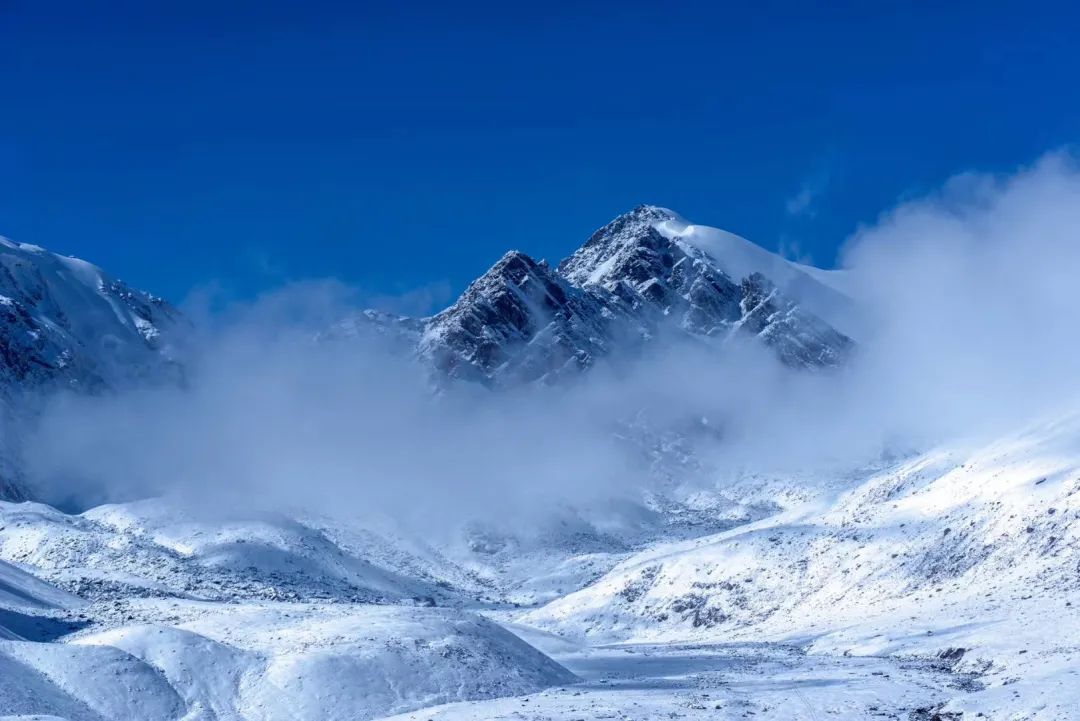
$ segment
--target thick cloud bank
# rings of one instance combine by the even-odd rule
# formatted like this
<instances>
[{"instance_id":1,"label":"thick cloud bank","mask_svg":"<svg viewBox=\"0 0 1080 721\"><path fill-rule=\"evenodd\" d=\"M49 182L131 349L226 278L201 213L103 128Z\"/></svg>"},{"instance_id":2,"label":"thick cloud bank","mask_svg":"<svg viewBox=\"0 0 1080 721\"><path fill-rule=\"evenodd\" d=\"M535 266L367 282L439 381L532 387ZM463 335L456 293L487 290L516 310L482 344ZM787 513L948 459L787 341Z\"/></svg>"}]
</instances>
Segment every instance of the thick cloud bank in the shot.
<instances>
[{"instance_id":1,"label":"thick cloud bank","mask_svg":"<svg viewBox=\"0 0 1080 721\"><path fill-rule=\"evenodd\" d=\"M859 368L861 388L884 412L880 427L936 434L991 428L1075 402L1080 386L1076 373L1080 339L1080 301L1076 291L1080 268L1080 170L1071 155L1057 154L1043 158L1037 165L1010 176L964 175L952 179L938 194L900 206L850 240L845 255L853 292L868 312L872 333L865 339Z\"/></svg>"},{"instance_id":2,"label":"thick cloud bank","mask_svg":"<svg viewBox=\"0 0 1080 721\"><path fill-rule=\"evenodd\" d=\"M1076 401L1080 333L1075 286L1080 273L1080 172L1070 155L1055 154L1011 176L959 175L934 195L898 206L849 239L835 284L857 301L866 329L850 367L833 374L798 374L782 369L767 353L747 347L716 354L672 346L617 374L602 367L572 386L498 394L467 387L434 398L420 369L378 341L315 343L312 335L330 318L350 310L319 284L284 290L248 308L234 309L206 335L185 388L134 391L107 398L60 399L46 413L30 450L31 470L46 492L61 498L75 488L79 502L173 492L192 494L222 507L315 505L344 512L375 510L428 523L434 517L503 516L628 492L648 481L644 461L614 431L627 419L645 417L657 429L709 421L701 451L718 469L776 471L822 464L857 464L883 452L908 450L961 434L988 432Z\"/></svg>"}]
</instances>

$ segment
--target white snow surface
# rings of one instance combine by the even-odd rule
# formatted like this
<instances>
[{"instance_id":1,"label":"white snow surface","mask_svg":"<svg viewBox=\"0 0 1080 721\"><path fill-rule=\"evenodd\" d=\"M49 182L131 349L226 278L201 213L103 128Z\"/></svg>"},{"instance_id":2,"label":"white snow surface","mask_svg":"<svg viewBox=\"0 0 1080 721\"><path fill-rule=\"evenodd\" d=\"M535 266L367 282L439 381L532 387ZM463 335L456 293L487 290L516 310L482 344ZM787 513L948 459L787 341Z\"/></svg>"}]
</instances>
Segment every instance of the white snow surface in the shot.
<instances>
[{"instance_id":1,"label":"white snow surface","mask_svg":"<svg viewBox=\"0 0 1080 721\"><path fill-rule=\"evenodd\" d=\"M638 552L598 554L555 546L536 566L556 575L536 588L497 577L524 573L512 563L484 567L491 584L470 576L465 564L421 552L422 544L383 536L378 544L358 529L322 527L328 545L311 544L313 521L206 523L180 517L159 501L103 507L75 517L35 504L5 504L0 510L0 555L9 565L0 566L1 644L0 713L80 719L170 718L199 719L367 719L398 713L402 719L752 718L774 720L827 718L1074 719L1080 706L1080 594L1077 520L1080 515L1080 416L1045 421L993 441L952 444L862 470L825 477L746 478L723 489L749 505L770 497L779 509L721 532L683 541L655 541ZM241 563L203 563L223 545L258 564L268 540L291 552L307 546L297 565L318 568L344 549L398 580L374 606L275 562L273 575L244 576ZM418 588L441 589L446 608L427 608L406 595ZM31 572L82 592L88 603L33 578ZM519 609L504 601L514 597L540 604ZM265 588L290 589L278 601ZM445 561L446 577L427 575ZM304 600L318 587L325 600Z\"/></svg>"},{"instance_id":2,"label":"white snow surface","mask_svg":"<svg viewBox=\"0 0 1080 721\"><path fill-rule=\"evenodd\" d=\"M498 625L460 610L347 604L228 604L146 600L125 605L125 617L134 622L98 632L74 634L63 643L0 642L0 708L4 713L51 715L76 721L83 719L223 719L313 721L330 718L368 719L440 703L520 694L576 680L569 672Z\"/></svg>"},{"instance_id":3,"label":"white snow surface","mask_svg":"<svg viewBox=\"0 0 1080 721\"><path fill-rule=\"evenodd\" d=\"M462 721L474 719L526 721L572 721L586 719L619 719L623 721L759 719L765 721L813 721L824 718L861 719L896 718L896 709L933 709L934 699L945 692L951 678L927 664L913 663L898 664L887 659L807 656L795 647L761 644L634 644L617 646L566 648L551 651L551 655L584 679L579 685L553 688L525 696L466 703L454 703L391 717L396 721Z\"/></svg>"},{"instance_id":4,"label":"white snow surface","mask_svg":"<svg viewBox=\"0 0 1080 721\"><path fill-rule=\"evenodd\" d=\"M983 690L952 694L943 711L1007 719L1074 719L1080 708L1080 577L1080 418L1069 417L1035 425L991 444L946 446L868 475L769 518L719 534L682 543L660 545L629 558L591 586L522 615L521 622L590 642L672 642L766 641L799 644L812 653L938 659L956 671L976 674Z\"/></svg>"},{"instance_id":5,"label":"white snow surface","mask_svg":"<svg viewBox=\"0 0 1080 721\"><path fill-rule=\"evenodd\" d=\"M666 217L653 225L659 233L666 238L684 243L707 253L731 278L740 279L759 273L769 279L787 296L792 298L842 332L852 337L858 337L861 332L854 304L848 294L845 271L824 269L792 261L734 233L708 226L691 223L669 209L659 208Z\"/></svg>"}]
</instances>

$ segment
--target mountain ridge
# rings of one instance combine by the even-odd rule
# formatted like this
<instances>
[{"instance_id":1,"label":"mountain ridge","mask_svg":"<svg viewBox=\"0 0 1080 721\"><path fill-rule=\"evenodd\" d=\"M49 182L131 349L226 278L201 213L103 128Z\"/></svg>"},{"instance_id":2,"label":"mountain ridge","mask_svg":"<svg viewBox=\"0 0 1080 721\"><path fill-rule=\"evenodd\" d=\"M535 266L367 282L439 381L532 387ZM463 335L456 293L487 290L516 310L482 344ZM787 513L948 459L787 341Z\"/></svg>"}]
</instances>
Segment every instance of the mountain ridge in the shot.
<instances>
[{"instance_id":1,"label":"mountain ridge","mask_svg":"<svg viewBox=\"0 0 1080 721\"><path fill-rule=\"evenodd\" d=\"M620 353L632 356L659 336L672 336L722 345L741 335L757 337L783 364L801 369L824 369L841 365L854 347L854 341L807 308L790 290L799 285L833 301L841 294L784 259L754 245L766 263L738 259L732 266L749 274L728 273L725 258L716 258L694 240L708 239L724 231L689 224L671 210L643 204L598 229L577 250L554 267L517 250L508 251L489 270L473 281L452 305L427 319L412 319L413 326L422 328L414 352L441 376L454 380L477 381L490 386L555 382ZM756 268L762 265L784 270L776 280ZM388 327L369 314L365 320L382 326L380 332L385 335Z\"/></svg>"},{"instance_id":2,"label":"mountain ridge","mask_svg":"<svg viewBox=\"0 0 1080 721\"><path fill-rule=\"evenodd\" d=\"M600 363L630 361L663 339L713 346L719 351L732 342L755 341L786 366L806 370L824 370L842 365L855 343L789 294L791 263L762 249L739 248L731 264L705 249L724 231L691 225L671 210L643 204L600 227L574 252L555 266L516 250L508 251L445 309L428 318L412 318L368 309L348 317L318 336L319 340L375 338L424 365L437 387L460 381L500 389L532 383L555 384L575 377ZM54 254L39 247L2 240L0 244L0 418L8 429L0 443L0 497L22 498L18 450L25 420L34 416L26 401L61 390L94 395L146 382L181 383L185 372L182 348L190 324L178 310L162 299L124 284L86 261ZM771 278L759 269L780 268Z\"/></svg>"}]
</instances>

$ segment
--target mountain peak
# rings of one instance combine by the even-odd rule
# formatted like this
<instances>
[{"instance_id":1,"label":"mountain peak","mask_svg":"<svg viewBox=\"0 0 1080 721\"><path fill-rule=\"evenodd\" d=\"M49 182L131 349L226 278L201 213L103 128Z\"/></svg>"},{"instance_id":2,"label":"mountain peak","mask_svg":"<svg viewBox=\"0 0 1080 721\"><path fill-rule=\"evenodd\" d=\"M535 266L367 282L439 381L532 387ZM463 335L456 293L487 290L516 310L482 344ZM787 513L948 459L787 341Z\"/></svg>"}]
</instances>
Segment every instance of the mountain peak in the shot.
<instances>
[{"instance_id":1,"label":"mountain peak","mask_svg":"<svg viewBox=\"0 0 1080 721\"><path fill-rule=\"evenodd\" d=\"M454 304L432 318L420 342L419 353L431 360L436 368L453 378L483 379L507 364L516 361L514 372L526 380L534 380L556 371L567 364L587 338L569 338L570 327L588 326L592 319L582 321L582 315L590 305L579 290L571 286L543 261L537 261L521 251L509 251L483 275L471 284ZM518 350L550 326L560 330L552 331L553 346L559 346L560 353L547 352L524 359Z\"/></svg>"},{"instance_id":2,"label":"mountain peak","mask_svg":"<svg viewBox=\"0 0 1080 721\"><path fill-rule=\"evenodd\" d=\"M681 219L679 215L670 209L659 206L648 204L640 204L630 211L619 216L616 220L620 218L631 218L638 219L649 222L661 222L667 220L672 220Z\"/></svg>"},{"instance_id":3,"label":"mountain peak","mask_svg":"<svg viewBox=\"0 0 1080 721\"><path fill-rule=\"evenodd\" d=\"M785 295L782 288L768 294L761 290L773 279L767 272L740 284L756 269L734 276L704 248L685 239L713 229L693 226L669 209L642 204L598 229L580 248L554 268L515 249L505 254L449 307L429 320L417 349L444 376L498 383L554 379L572 370L585 368L617 348L631 353L648 339L673 331L722 341L737 331L750 332L774 348L783 362L804 367L835 365L850 342Z\"/></svg>"},{"instance_id":4,"label":"mountain peak","mask_svg":"<svg viewBox=\"0 0 1080 721\"><path fill-rule=\"evenodd\" d=\"M459 300L489 296L514 289L535 288L549 288L549 292L561 296L561 279L556 276L545 261L537 261L527 254L517 250L511 250L506 253L482 275L470 284Z\"/></svg>"},{"instance_id":5,"label":"mountain peak","mask_svg":"<svg viewBox=\"0 0 1080 721\"><path fill-rule=\"evenodd\" d=\"M509 250L485 273L485 277L493 273L499 274L517 268L522 268L531 270L542 265L527 254L518 250Z\"/></svg>"},{"instance_id":6,"label":"mountain peak","mask_svg":"<svg viewBox=\"0 0 1080 721\"><path fill-rule=\"evenodd\" d=\"M641 205L619 216L598 230L574 253L559 264L559 272L575 285L603 285L609 282L628 279L635 283L643 283L666 274L674 261L670 256L670 241L657 231L658 224L679 219L678 215L667 209L649 205Z\"/></svg>"}]
</instances>

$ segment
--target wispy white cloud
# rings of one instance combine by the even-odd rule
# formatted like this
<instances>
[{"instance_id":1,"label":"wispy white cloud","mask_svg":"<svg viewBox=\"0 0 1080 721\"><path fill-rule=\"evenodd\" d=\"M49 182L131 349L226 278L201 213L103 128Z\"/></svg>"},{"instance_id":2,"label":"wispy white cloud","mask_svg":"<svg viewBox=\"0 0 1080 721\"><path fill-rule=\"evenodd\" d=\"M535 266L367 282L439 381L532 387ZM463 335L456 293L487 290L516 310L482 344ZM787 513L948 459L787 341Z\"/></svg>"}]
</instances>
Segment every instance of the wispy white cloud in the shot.
<instances>
[{"instance_id":1,"label":"wispy white cloud","mask_svg":"<svg viewBox=\"0 0 1080 721\"><path fill-rule=\"evenodd\" d=\"M441 310L453 300L453 288L450 282L444 279L430 283L394 294L381 294L366 299L366 304L378 309L410 316L425 316Z\"/></svg>"},{"instance_id":2,"label":"wispy white cloud","mask_svg":"<svg viewBox=\"0 0 1080 721\"><path fill-rule=\"evenodd\" d=\"M807 265L814 265L815 263L813 256L803 248L801 242L797 239L784 235L779 239L778 253L783 257L788 260Z\"/></svg>"},{"instance_id":3,"label":"wispy white cloud","mask_svg":"<svg viewBox=\"0 0 1080 721\"><path fill-rule=\"evenodd\" d=\"M805 185L795 194L787 199L785 206L786 212L790 215L801 215L806 213L811 210L812 203L814 199L814 194L809 186Z\"/></svg>"},{"instance_id":4,"label":"wispy white cloud","mask_svg":"<svg viewBox=\"0 0 1080 721\"><path fill-rule=\"evenodd\" d=\"M819 201L829 187L830 179L830 173L826 171L820 171L804 179L798 191L786 200L785 209L788 215L798 217L813 217L817 214Z\"/></svg>"}]
</instances>

